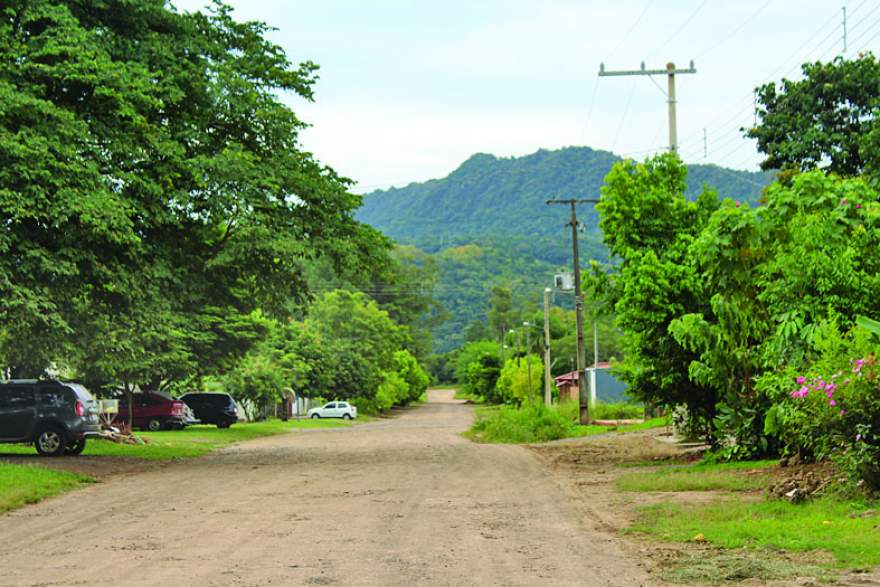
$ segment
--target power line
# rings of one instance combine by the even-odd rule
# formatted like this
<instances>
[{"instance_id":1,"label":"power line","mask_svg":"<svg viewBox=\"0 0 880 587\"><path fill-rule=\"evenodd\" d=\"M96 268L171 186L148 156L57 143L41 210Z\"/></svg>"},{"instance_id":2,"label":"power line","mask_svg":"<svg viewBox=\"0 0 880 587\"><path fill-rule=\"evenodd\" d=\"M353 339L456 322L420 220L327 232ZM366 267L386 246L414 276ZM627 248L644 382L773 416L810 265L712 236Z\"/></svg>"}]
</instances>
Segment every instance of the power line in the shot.
<instances>
[{"instance_id":1,"label":"power line","mask_svg":"<svg viewBox=\"0 0 880 587\"><path fill-rule=\"evenodd\" d=\"M632 80L630 90L622 116L611 148L612 152L616 146L627 116L635 88L635 80Z\"/></svg>"},{"instance_id":2,"label":"power line","mask_svg":"<svg viewBox=\"0 0 880 587\"><path fill-rule=\"evenodd\" d=\"M704 0L691 14L673 34L667 41L652 53L656 53L666 48L690 23L705 6L708 2L708 0Z\"/></svg>"},{"instance_id":3,"label":"power line","mask_svg":"<svg viewBox=\"0 0 880 587\"><path fill-rule=\"evenodd\" d=\"M768 0L743 21L728 35L723 39L697 55L695 59L700 61L704 57L732 39L748 24L763 12L774 0Z\"/></svg>"}]
</instances>

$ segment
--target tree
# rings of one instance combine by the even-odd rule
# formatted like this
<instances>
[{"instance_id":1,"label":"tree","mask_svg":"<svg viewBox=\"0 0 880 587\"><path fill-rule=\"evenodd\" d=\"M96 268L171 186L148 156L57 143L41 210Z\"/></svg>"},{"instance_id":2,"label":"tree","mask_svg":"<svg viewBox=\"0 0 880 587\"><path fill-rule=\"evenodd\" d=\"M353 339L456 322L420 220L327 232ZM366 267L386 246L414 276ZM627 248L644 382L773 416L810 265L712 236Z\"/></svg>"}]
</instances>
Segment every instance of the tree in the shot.
<instances>
[{"instance_id":1,"label":"tree","mask_svg":"<svg viewBox=\"0 0 880 587\"><path fill-rule=\"evenodd\" d=\"M258 309L275 318L286 318L291 302L308 299L302 264L320 255L346 273L366 272L386 260L389 242L352 218L362 199L348 192L348 182L303 152L297 140L304 125L279 97L286 92L311 100L316 65L290 63L282 50L265 39L266 25L234 22L229 8L217 3L210 13L177 13L162 0L108 4L94 0L59 4L33 0L9 2L0 16L0 193L0 322L4 323L0 352L14 374L38 375L51 363L68 363L106 382L122 376L142 386L226 370L260 338L249 318ZM96 370L93 358L101 356L104 364Z\"/></svg>"},{"instance_id":2,"label":"tree","mask_svg":"<svg viewBox=\"0 0 880 587\"><path fill-rule=\"evenodd\" d=\"M643 164L625 161L615 166L606 179L598 209L601 227L610 252L621 259L617 272L610 278L592 279L592 286L603 292L615 309L617 325L624 333L625 359L616 370L629 385L631 394L647 402L670 406L684 404L708 434L715 413L717 394L711 387L694 381L689 377L688 368L699 355L680 343L669 330L672 321L684 314L703 312L706 303L695 268L688 261L688 248L717 206L717 195L707 190L693 203L684 197L686 169L675 154L664 154L648 160Z\"/></svg>"},{"instance_id":3,"label":"tree","mask_svg":"<svg viewBox=\"0 0 880 587\"><path fill-rule=\"evenodd\" d=\"M521 404L529 401L529 392L531 383L532 397L533 401L541 402L543 386L543 361L536 355L530 355L519 361L509 358L505 363L497 382L497 393L501 400ZM529 361L531 365L531 378L529 378Z\"/></svg>"},{"instance_id":4,"label":"tree","mask_svg":"<svg viewBox=\"0 0 880 587\"><path fill-rule=\"evenodd\" d=\"M880 73L880 64L872 53L868 53L852 61L839 57L829 63L806 63L802 67L804 79L795 81L785 79L778 85L772 82L757 88L759 124L746 130L746 136L758 140L758 150L768 156L761 164L762 169L792 169L804 171L817 168L847 176L857 176L867 168L877 170L877 150L872 147L880 134L876 120L877 109L880 105L880 86L876 83Z\"/></svg>"},{"instance_id":5,"label":"tree","mask_svg":"<svg viewBox=\"0 0 880 587\"><path fill-rule=\"evenodd\" d=\"M518 316L514 313L513 304L513 298L511 290L503 286L497 285L492 287L490 294L488 317L488 327L491 334L491 338L503 339L508 329L514 326L518 321Z\"/></svg>"},{"instance_id":6,"label":"tree","mask_svg":"<svg viewBox=\"0 0 880 587\"><path fill-rule=\"evenodd\" d=\"M409 338L406 329L395 323L386 311L380 309L376 303L363 293L337 290L325 294L316 300L309 309L309 314L306 320L306 327L311 329L325 341L343 341L358 345L358 353L367 358L379 368L383 370L389 370L393 367L394 353L407 345Z\"/></svg>"}]
</instances>

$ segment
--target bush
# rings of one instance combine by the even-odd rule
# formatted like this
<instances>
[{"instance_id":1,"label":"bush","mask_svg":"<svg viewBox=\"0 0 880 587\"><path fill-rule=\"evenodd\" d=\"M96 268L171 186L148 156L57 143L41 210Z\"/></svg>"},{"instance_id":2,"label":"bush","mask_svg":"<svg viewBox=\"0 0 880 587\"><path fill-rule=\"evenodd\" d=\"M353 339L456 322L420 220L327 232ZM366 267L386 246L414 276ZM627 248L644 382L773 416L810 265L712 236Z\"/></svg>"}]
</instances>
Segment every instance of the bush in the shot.
<instances>
[{"instance_id":1,"label":"bush","mask_svg":"<svg viewBox=\"0 0 880 587\"><path fill-rule=\"evenodd\" d=\"M506 361L496 384L496 393L501 401L520 403L528 402L530 385L528 359L524 357L519 359L510 359ZM533 400L541 401L543 394L543 361L536 355L531 355L531 385Z\"/></svg>"},{"instance_id":2,"label":"bush","mask_svg":"<svg viewBox=\"0 0 880 587\"><path fill-rule=\"evenodd\" d=\"M413 355L408 351L402 350L394 353L394 362L398 374L407 386L407 390L404 400L396 403L407 403L413 401L418 401L427 389L429 382L429 377Z\"/></svg>"},{"instance_id":3,"label":"bush","mask_svg":"<svg viewBox=\"0 0 880 587\"><path fill-rule=\"evenodd\" d=\"M796 374L791 372L762 378L761 384L775 393L777 403L768 411L765 421L765 432L778 436L787 454L798 454L801 458L819 460L832 459L855 481L861 481L873 490L880 490L880 369L877 364L878 347L870 341L869 333L857 328L847 337L835 336L833 329L823 328L823 337L819 343L820 359L807 372Z\"/></svg>"},{"instance_id":4,"label":"bush","mask_svg":"<svg viewBox=\"0 0 880 587\"><path fill-rule=\"evenodd\" d=\"M489 442L523 443L542 442L573 436L575 426L574 422L568 417L555 408L548 408L541 404L532 404L518 408L513 406L501 406L488 417L479 419L472 428L472 432L482 440Z\"/></svg>"}]
</instances>

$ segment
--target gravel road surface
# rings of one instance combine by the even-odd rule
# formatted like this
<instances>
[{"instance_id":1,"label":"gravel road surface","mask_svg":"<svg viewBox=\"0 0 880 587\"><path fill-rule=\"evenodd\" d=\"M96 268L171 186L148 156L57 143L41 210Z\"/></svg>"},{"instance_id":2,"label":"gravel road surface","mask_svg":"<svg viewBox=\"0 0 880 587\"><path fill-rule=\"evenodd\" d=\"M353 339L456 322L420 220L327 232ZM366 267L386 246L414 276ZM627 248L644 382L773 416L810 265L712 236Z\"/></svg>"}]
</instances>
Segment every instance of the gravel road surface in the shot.
<instances>
[{"instance_id":1,"label":"gravel road surface","mask_svg":"<svg viewBox=\"0 0 880 587\"><path fill-rule=\"evenodd\" d=\"M581 514L534 454L523 447L473 444L460 436L472 420L472 408L452 399L452 392L431 391L429 403L410 409L398 416L348 428L301 431L239 444L207 457L113 479L0 517L0 585L526 585L638 586L655 584L639 565L628 557L619 538Z\"/></svg>"}]
</instances>

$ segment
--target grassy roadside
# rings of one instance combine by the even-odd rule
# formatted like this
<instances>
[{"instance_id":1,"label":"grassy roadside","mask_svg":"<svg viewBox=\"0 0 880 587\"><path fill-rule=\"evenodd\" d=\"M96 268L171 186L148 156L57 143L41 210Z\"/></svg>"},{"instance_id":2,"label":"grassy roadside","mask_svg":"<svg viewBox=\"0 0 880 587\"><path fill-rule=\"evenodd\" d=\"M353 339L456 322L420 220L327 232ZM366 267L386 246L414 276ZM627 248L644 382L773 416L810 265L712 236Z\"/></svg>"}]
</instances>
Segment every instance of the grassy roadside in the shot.
<instances>
[{"instance_id":1,"label":"grassy roadside","mask_svg":"<svg viewBox=\"0 0 880 587\"><path fill-rule=\"evenodd\" d=\"M213 426L198 425L175 431L140 432L136 433L148 442L142 445L118 444L103 440L89 440L83 456L132 458L153 461L175 460L198 457L230 444L283 433L296 429L335 428L353 426L349 421L321 419L317 420L292 420L285 422L278 420L237 424L228 429L219 429ZM37 465L8 464L0 462L0 513L80 487L95 480L87 476L51 469ZM37 455L32 445L0 445L0 460L5 455Z\"/></svg>"},{"instance_id":2,"label":"grassy roadside","mask_svg":"<svg viewBox=\"0 0 880 587\"><path fill-rule=\"evenodd\" d=\"M85 484L93 482L92 478L72 473L52 470L36 466L25 466L0 463L0 514L27 504L35 503L63 492L75 489Z\"/></svg>"},{"instance_id":3,"label":"grassy roadside","mask_svg":"<svg viewBox=\"0 0 880 587\"><path fill-rule=\"evenodd\" d=\"M710 585L753 579L790 579L807 576L827 582L843 571L862 571L880 565L880 516L877 505L862 499L851 499L830 495L797 505L762 495L772 476L781 473L774 461L740 463L669 465L625 473L616 480L615 487L620 492L663 492L663 498L658 502L636 508L637 521L625 531L649 540L683 543L683 554L663 568L663 577L669 581ZM700 499L688 497L699 491L714 492Z\"/></svg>"},{"instance_id":4,"label":"grassy roadside","mask_svg":"<svg viewBox=\"0 0 880 587\"><path fill-rule=\"evenodd\" d=\"M470 430L464 433L466 437L476 442L489 443L530 443L543 442L566 438L573 438L615 432L629 432L660 427L666 424L665 418L659 418L636 424L616 426L582 426L576 423L578 406L572 402L547 408L539 404L521 407L507 406L485 406L476 408L476 419ZM618 408L606 409L606 413L618 413Z\"/></svg>"},{"instance_id":5,"label":"grassy roadside","mask_svg":"<svg viewBox=\"0 0 880 587\"><path fill-rule=\"evenodd\" d=\"M92 456L124 457L154 460L165 460L198 457L230 444L282 433L295 429L330 428L352 426L349 422L341 420L316 419L314 420L290 420L286 422L278 420L236 424L227 429L219 429L213 426L203 425L190 426L182 430L151 432L136 432L136 435L148 441L143 445L118 444L103 440L89 440L83 455ZM0 459L5 454L36 454L32 445L0 445Z\"/></svg>"}]
</instances>

